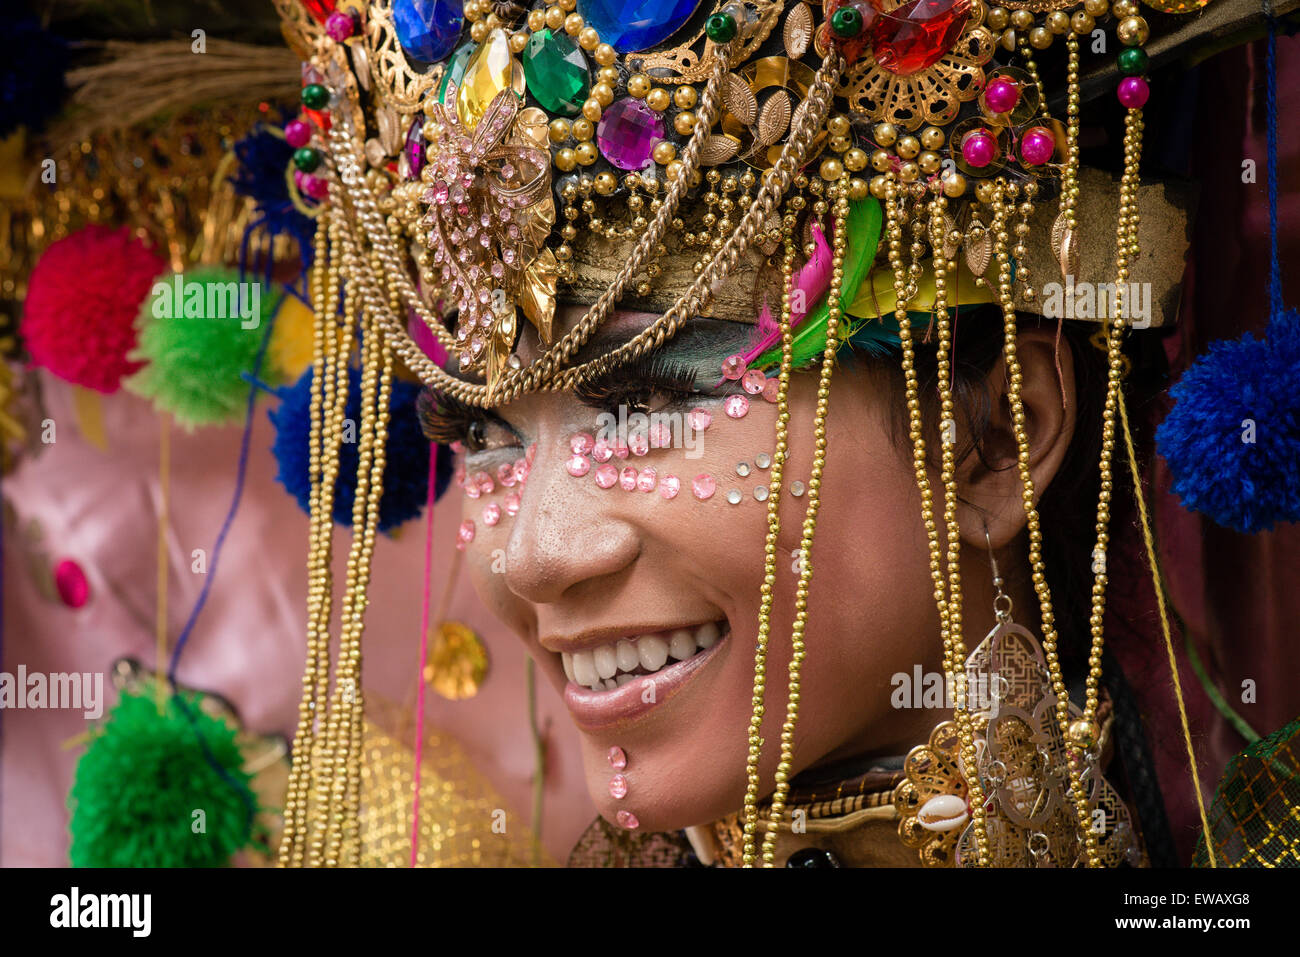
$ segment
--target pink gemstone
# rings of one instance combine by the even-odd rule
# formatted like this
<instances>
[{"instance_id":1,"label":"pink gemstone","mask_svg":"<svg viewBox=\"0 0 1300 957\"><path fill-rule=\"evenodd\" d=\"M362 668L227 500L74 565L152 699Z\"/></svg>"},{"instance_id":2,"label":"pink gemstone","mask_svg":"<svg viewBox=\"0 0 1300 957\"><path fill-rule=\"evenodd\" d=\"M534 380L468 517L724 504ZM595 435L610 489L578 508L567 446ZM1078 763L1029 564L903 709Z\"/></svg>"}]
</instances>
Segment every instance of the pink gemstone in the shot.
<instances>
[{"instance_id":1,"label":"pink gemstone","mask_svg":"<svg viewBox=\"0 0 1300 957\"><path fill-rule=\"evenodd\" d=\"M656 449L672 448L672 429L667 425L659 423L651 428L649 438L650 447Z\"/></svg>"},{"instance_id":2,"label":"pink gemstone","mask_svg":"<svg viewBox=\"0 0 1300 957\"><path fill-rule=\"evenodd\" d=\"M748 393L752 395L757 395L763 392L767 381L764 373L759 370L750 369L742 375L741 384L743 389Z\"/></svg>"},{"instance_id":3,"label":"pink gemstone","mask_svg":"<svg viewBox=\"0 0 1300 957\"><path fill-rule=\"evenodd\" d=\"M355 31L356 25L351 14L336 11L330 14L326 21L326 33L334 40L341 43L352 36Z\"/></svg>"},{"instance_id":4,"label":"pink gemstone","mask_svg":"<svg viewBox=\"0 0 1300 957\"><path fill-rule=\"evenodd\" d=\"M475 523L471 520L467 519L460 525L457 536L457 548L463 551L474 539L476 531Z\"/></svg>"},{"instance_id":5,"label":"pink gemstone","mask_svg":"<svg viewBox=\"0 0 1300 957\"><path fill-rule=\"evenodd\" d=\"M694 496L701 501L709 499L716 492L716 482L713 477L707 474L700 474L695 477L692 482L692 488Z\"/></svg>"},{"instance_id":6,"label":"pink gemstone","mask_svg":"<svg viewBox=\"0 0 1300 957\"><path fill-rule=\"evenodd\" d=\"M584 476L590 471L591 465L588 459L581 455L573 455L566 461L566 470L571 476L579 478Z\"/></svg>"},{"instance_id":7,"label":"pink gemstone","mask_svg":"<svg viewBox=\"0 0 1300 957\"><path fill-rule=\"evenodd\" d=\"M763 396L765 400L771 403L777 403L779 399L779 379L773 378L766 381L763 391Z\"/></svg>"},{"instance_id":8,"label":"pink gemstone","mask_svg":"<svg viewBox=\"0 0 1300 957\"><path fill-rule=\"evenodd\" d=\"M512 492L505 497L504 502L504 507L507 514L513 516L517 514L521 505L521 498L518 492Z\"/></svg>"},{"instance_id":9,"label":"pink gemstone","mask_svg":"<svg viewBox=\"0 0 1300 957\"><path fill-rule=\"evenodd\" d=\"M1043 127L1036 127L1029 130L1023 135L1020 145L1021 158L1028 165L1041 165L1047 162L1052 158L1055 148L1055 141L1050 131Z\"/></svg>"},{"instance_id":10,"label":"pink gemstone","mask_svg":"<svg viewBox=\"0 0 1300 957\"><path fill-rule=\"evenodd\" d=\"M633 491L637 486L638 476L638 472L636 468L629 466L622 469L620 473L620 486L626 491Z\"/></svg>"},{"instance_id":11,"label":"pink gemstone","mask_svg":"<svg viewBox=\"0 0 1300 957\"><path fill-rule=\"evenodd\" d=\"M478 499L482 494L477 484L471 479L467 479L464 486L464 492L467 497L471 499Z\"/></svg>"},{"instance_id":12,"label":"pink gemstone","mask_svg":"<svg viewBox=\"0 0 1300 957\"><path fill-rule=\"evenodd\" d=\"M1149 87L1146 81L1140 77L1127 77L1120 82L1117 91L1117 96L1124 108L1135 109L1143 107L1149 98Z\"/></svg>"},{"instance_id":13,"label":"pink gemstone","mask_svg":"<svg viewBox=\"0 0 1300 957\"><path fill-rule=\"evenodd\" d=\"M603 489L608 489L614 486L619 480L619 473L617 468L610 464L604 464L597 467L594 473L594 479L597 485Z\"/></svg>"},{"instance_id":14,"label":"pink gemstone","mask_svg":"<svg viewBox=\"0 0 1300 957\"><path fill-rule=\"evenodd\" d=\"M491 494L495 489L495 484L492 478L488 473L482 471L475 473L473 479L483 494Z\"/></svg>"},{"instance_id":15,"label":"pink gemstone","mask_svg":"<svg viewBox=\"0 0 1300 957\"><path fill-rule=\"evenodd\" d=\"M667 475L659 482L659 490L662 497L666 500L670 500L676 497L680 490L680 479L673 475Z\"/></svg>"},{"instance_id":16,"label":"pink gemstone","mask_svg":"<svg viewBox=\"0 0 1300 957\"><path fill-rule=\"evenodd\" d=\"M724 409L727 416L736 419L742 418L749 412L749 401L744 395L736 394L727 397L724 403Z\"/></svg>"},{"instance_id":17,"label":"pink gemstone","mask_svg":"<svg viewBox=\"0 0 1300 957\"><path fill-rule=\"evenodd\" d=\"M650 467L642 469L637 478L636 486L640 491L647 492L651 492L655 489L657 482L657 470Z\"/></svg>"},{"instance_id":18,"label":"pink gemstone","mask_svg":"<svg viewBox=\"0 0 1300 957\"><path fill-rule=\"evenodd\" d=\"M704 431L710 427L712 419L711 413L707 410L702 408L694 408L688 415L688 421L692 429L697 432Z\"/></svg>"},{"instance_id":19,"label":"pink gemstone","mask_svg":"<svg viewBox=\"0 0 1300 957\"><path fill-rule=\"evenodd\" d=\"M591 455L592 459L598 462L607 462L614 457L614 447L603 439L598 439L591 445Z\"/></svg>"},{"instance_id":20,"label":"pink gemstone","mask_svg":"<svg viewBox=\"0 0 1300 957\"><path fill-rule=\"evenodd\" d=\"M628 445L620 442L614 446L613 452L615 456L621 460L626 460L629 456L631 451Z\"/></svg>"},{"instance_id":21,"label":"pink gemstone","mask_svg":"<svg viewBox=\"0 0 1300 957\"><path fill-rule=\"evenodd\" d=\"M995 114L1005 114L1013 110L1020 100L1020 90L1018 84L1014 81L1005 77L996 77L988 84L985 91L985 102L989 110Z\"/></svg>"},{"instance_id":22,"label":"pink gemstone","mask_svg":"<svg viewBox=\"0 0 1300 957\"><path fill-rule=\"evenodd\" d=\"M501 508L495 503L490 503L483 508L482 517L485 524L490 527L498 524L501 517Z\"/></svg>"},{"instance_id":23,"label":"pink gemstone","mask_svg":"<svg viewBox=\"0 0 1300 957\"><path fill-rule=\"evenodd\" d=\"M512 465L508 463L502 463L497 470L497 481L504 487L513 487L516 483L516 476Z\"/></svg>"},{"instance_id":24,"label":"pink gemstone","mask_svg":"<svg viewBox=\"0 0 1300 957\"><path fill-rule=\"evenodd\" d=\"M285 130L286 141L295 149L306 146L311 141L312 133L310 125L300 120L294 120L286 125Z\"/></svg>"},{"instance_id":25,"label":"pink gemstone","mask_svg":"<svg viewBox=\"0 0 1300 957\"><path fill-rule=\"evenodd\" d=\"M60 598L67 607L78 610L88 602L90 591L88 579L81 567L76 561L65 559L58 564L54 571L55 586Z\"/></svg>"},{"instance_id":26,"label":"pink gemstone","mask_svg":"<svg viewBox=\"0 0 1300 957\"><path fill-rule=\"evenodd\" d=\"M631 454L638 456L643 456L647 454L650 449L650 441L647 434L640 432L636 432L629 436L628 445Z\"/></svg>"},{"instance_id":27,"label":"pink gemstone","mask_svg":"<svg viewBox=\"0 0 1300 957\"><path fill-rule=\"evenodd\" d=\"M985 130L976 130L967 134L963 140L961 147L963 158L969 166L978 169L988 166L996 157L998 152L996 140Z\"/></svg>"},{"instance_id":28,"label":"pink gemstone","mask_svg":"<svg viewBox=\"0 0 1300 957\"><path fill-rule=\"evenodd\" d=\"M609 766L616 771L622 771L627 765L627 754L617 744L609 750Z\"/></svg>"},{"instance_id":29,"label":"pink gemstone","mask_svg":"<svg viewBox=\"0 0 1300 957\"><path fill-rule=\"evenodd\" d=\"M594 440L592 435L584 432L573 435L570 439L570 447L572 452L577 455L587 455L592 452L594 445Z\"/></svg>"},{"instance_id":30,"label":"pink gemstone","mask_svg":"<svg viewBox=\"0 0 1300 957\"><path fill-rule=\"evenodd\" d=\"M876 19L872 29L872 51L877 65L888 72L901 76L912 75L938 62L956 43L969 19L971 6L968 0L912 0Z\"/></svg>"},{"instance_id":31,"label":"pink gemstone","mask_svg":"<svg viewBox=\"0 0 1300 957\"><path fill-rule=\"evenodd\" d=\"M628 790L627 778L621 774L616 774L610 779L608 787L610 795L616 799L621 799L627 796Z\"/></svg>"},{"instance_id":32,"label":"pink gemstone","mask_svg":"<svg viewBox=\"0 0 1300 957\"><path fill-rule=\"evenodd\" d=\"M616 815L616 819L618 824L626 829L633 830L639 828L639 821L633 813L625 810L620 810Z\"/></svg>"},{"instance_id":33,"label":"pink gemstone","mask_svg":"<svg viewBox=\"0 0 1300 957\"><path fill-rule=\"evenodd\" d=\"M514 471L517 482L521 484L526 481L531 470L531 463L525 458L521 458L514 463Z\"/></svg>"},{"instance_id":34,"label":"pink gemstone","mask_svg":"<svg viewBox=\"0 0 1300 957\"><path fill-rule=\"evenodd\" d=\"M745 371L745 363L741 355L735 354L724 359L721 366L723 377L728 380L737 380L741 378Z\"/></svg>"}]
</instances>

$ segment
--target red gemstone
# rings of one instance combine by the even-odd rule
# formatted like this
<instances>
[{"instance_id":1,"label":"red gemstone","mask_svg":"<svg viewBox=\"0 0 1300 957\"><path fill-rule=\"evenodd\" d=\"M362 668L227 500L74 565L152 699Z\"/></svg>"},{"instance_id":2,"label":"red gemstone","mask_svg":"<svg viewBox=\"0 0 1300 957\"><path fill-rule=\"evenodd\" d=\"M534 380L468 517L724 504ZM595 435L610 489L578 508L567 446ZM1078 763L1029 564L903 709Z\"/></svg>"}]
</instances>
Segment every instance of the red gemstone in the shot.
<instances>
[{"instance_id":1,"label":"red gemstone","mask_svg":"<svg viewBox=\"0 0 1300 957\"><path fill-rule=\"evenodd\" d=\"M882 68L901 77L911 75L931 66L952 49L970 17L970 0L911 0L878 19L872 33L872 49L876 62Z\"/></svg>"},{"instance_id":2,"label":"red gemstone","mask_svg":"<svg viewBox=\"0 0 1300 957\"><path fill-rule=\"evenodd\" d=\"M334 12L336 8L336 0L302 0L303 5L317 22L324 23L330 14Z\"/></svg>"}]
</instances>

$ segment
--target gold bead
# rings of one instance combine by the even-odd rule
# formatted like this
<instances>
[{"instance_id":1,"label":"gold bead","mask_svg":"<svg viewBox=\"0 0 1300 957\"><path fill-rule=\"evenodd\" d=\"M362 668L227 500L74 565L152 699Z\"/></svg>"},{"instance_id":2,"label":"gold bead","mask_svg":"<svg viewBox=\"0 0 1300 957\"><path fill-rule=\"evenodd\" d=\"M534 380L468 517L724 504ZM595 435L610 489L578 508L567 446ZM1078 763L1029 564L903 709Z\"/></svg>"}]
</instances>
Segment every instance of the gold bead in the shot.
<instances>
[{"instance_id":1,"label":"gold bead","mask_svg":"<svg viewBox=\"0 0 1300 957\"><path fill-rule=\"evenodd\" d=\"M1071 18L1071 28L1075 34L1082 35L1090 34L1095 26L1095 19L1089 14L1082 10L1074 12Z\"/></svg>"},{"instance_id":2,"label":"gold bead","mask_svg":"<svg viewBox=\"0 0 1300 957\"><path fill-rule=\"evenodd\" d=\"M574 10L577 4L577 0L557 0L558 4L562 10L569 12Z\"/></svg>"},{"instance_id":3,"label":"gold bead","mask_svg":"<svg viewBox=\"0 0 1300 957\"><path fill-rule=\"evenodd\" d=\"M667 109L671 102L671 98L666 90L662 88L654 88L646 95L645 100L647 106L651 109L657 112L661 112Z\"/></svg>"},{"instance_id":4,"label":"gold bead","mask_svg":"<svg viewBox=\"0 0 1300 957\"><path fill-rule=\"evenodd\" d=\"M893 124L887 123L881 123L876 125L873 132L873 137L876 143L882 147L888 147L894 144L898 137L898 133L897 129Z\"/></svg>"},{"instance_id":5,"label":"gold bead","mask_svg":"<svg viewBox=\"0 0 1300 957\"><path fill-rule=\"evenodd\" d=\"M680 108L684 110L692 109L695 106L698 99L698 95L694 87L687 84L683 84L676 89L673 95L674 103Z\"/></svg>"},{"instance_id":6,"label":"gold bead","mask_svg":"<svg viewBox=\"0 0 1300 957\"><path fill-rule=\"evenodd\" d=\"M586 26L584 17L580 14L576 13L571 13L564 19L564 26L565 32L572 36L578 36Z\"/></svg>"},{"instance_id":7,"label":"gold bead","mask_svg":"<svg viewBox=\"0 0 1300 957\"><path fill-rule=\"evenodd\" d=\"M843 173L844 169L843 165L838 159L828 158L821 163L819 170L819 174L824 181L837 181Z\"/></svg>"},{"instance_id":8,"label":"gold bead","mask_svg":"<svg viewBox=\"0 0 1300 957\"><path fill-rule=\"evenodd\" d=\"M1071 723L1068 730L1068 744L1072 747L1082 750L1087 750L1095 745L1099 736L1099 731L1095 723L1089 720L1081 718Z\"/></svg>"},{"instance_id":9,"label":"gold bead","mask_svg":"<svg viewBox=\"0 0 1300 957\"><path fill-rule=\"evenodd\" d=\"M919 141L915 136L909 135L905 135L897 140L895 150L900 157L904 159L912 159L916 157L922 148Z\"/></svg>"},{"instance_id":10,"label":"gold bead","mask_svg":"<svg viewBox=\"0 0 1300 957\"><path fill-rule=\"evenodd\" d=\"M1111 6L1110 11L1117 20L1121 20L1131 16L1135 16L1139 15L1139 5L1133 0L1116 0Z\"/></svg>"},{"instance_id":11,"label":"gold bead","mask_svg":"<svg viewBox=\"0 0 1300 957\"><path fill-rule=\"evenodd\" d=\"M590 97L598 102L602 108L611 104L614 98L614 92L610 85L602 82L598 82L592 87L590 93Z\"/></svg>"},{"instance_id":12,"label":"gold bead","mask_svg":"<svg viewBox=\"0 0 1300 957\"><path fill-rule=\"evenodd\" d=\"M579 141L587 141L593 138L595 130L595 126L591 121L584 117L579 117L572 122L571 128L573 137Z\"/></svg>"},{"instance_id":13,"label":"gold bead","mask_svg":"<svg viewBox=\"0 0 1300 957\"><path fill-rule=\"evenodd\" d=\"M486 23L480 20L471 24L470 35L471 39L477 43L481 43L487 36L489 29Z\"/></svg>"},{"instance_id":14,"label":"gold bead","mask_svg":"<svg viewBox=\"0 0 1300 957\"><path fill-rule=\"evenodd\" d=\"M1149 27L1145 19L1139 16L1130 16L1120 21L1116 29L1116 34L1123 44L1130 46L1140 46L1146 43L1149 38Z\"/></svg>"},{"instance_id":15,"label":"gold bead","mask_svg":"<svg viewBox=\"0 0 1300 957\"><path fill-rule=\"evenodd\" d=\"M527 25L529 30L533 32L539 32L546 27L546 11L541 9L535 9L529 12L527 19Z\"/></svg>"},{"instance_id":16,"label":"gold bead","mask_svg":"<svg viewBox=\"0 0 1300 957\"><path fill-rule=\"evenodd\" d=\"M554 165L563 172L567 172L572 171L577 164L577 160L575 150L570 148L565 148L560 150L555 154L554 161Z\"/></svg>"},{"instance_id":17,"label":"gold bead","mask_svg":"<svg viewBox=\"0 0 1300 957\"><path fill-rule=\"evenodd\" d=\"M920 141L923 148L927 150L938 150L944 145L946 138L943 130L936 127L928 127L921 132Z\"/></svg>"},{"instance_id":18,"label":"gold bead","mask_svg":"<svg viewBox=\"0 0 1300 957\"><path fill-rule=\"evenodd\" d=\"M886 193L889 183L888 177L881 175L873 176L869 183L869 188L872 196L878 199L882 199L886 197Z\"/></svg>"},{"instance_id":19,"label":"gold bead","mask_svg":"<svg viewBox=\"0 0 1300 957\"><path fill-rule=\"evenodd\" d=\"M669 182L675 181L679 175L683 165L681 161L674 159L665 165L665 174Z\"/></svg>"},{"instance_id":20,"label":"gold bead","mask_svg":"<svg viewBox=\"0 0 1300 957\"><path fill-rule=\"evenodd\" d=\"M696 116L691 110L682 110L674 119L674 128L678 134L685 137L690 135L694 130L696 122Z\"/></svg>"},{"instance_id":21,"label":"gold bead","mask_svg":"<svg viewBox=\"0 0 1300 957\"><path fill-rule=\"evenodd\" d=\"M1050 32L1055 35L1060 35L1066 33L1070 28L1070 16L1061 10L1050 12L1046 19L1046 25Z\"/></svg>"},{"instance_id":22,"label":"gold bead","mask_svg":"<svg viewBox=\"0 0 1300 957\"><path fill-rule=\"evenodd\" d=\"M529 38L527 33L520 31L510 35L509 44L511 51L516 54L522 53L527 45Z\"/></svg>"},{"instance_id":23,"label":"gold bead","mask_svg":"<svg viewBox=\"0 0 1300 957\"><path fill-rule=\"evenodd\" d=\"M855 147L847 151L843 157L843 163L845 168L851 172L858 172L865 168L868 162L868 155L864 150Z\"/></svg>"},{"instance_id":24,"label":"gold bead","mask_svg":"<svg viewBox=\"0 0 1300 957\"><path fill-rule=\"evenodd\" d=\"M848 190L850 200L859 201L866 198L869 194L869 186L867 181L859 177L855 177L850 180Z\"/></svg>"},{"instance_id":25,"label":"gold bead","mask_svg":"<svg viewBox=\"0 0 1300 957\"><path fill-rule=\"evenodd\" d=\"M926 174L933 174L939 171L942 165L942 159L937 153L930 151L925 151L920 154L917 161L922 172Z\"/></svg>"},{"instance_id":26,"label":"gold bead","mask_svg":"<svg viewBox=\"0 0 1300 957\"><path fill-rule=\"evenodd\" d=\"M657 164L666 166L675 161L677 152L676 147L672 142L666 140L662 140L655 144L652 154L654 160Z\"/></svg>"},{"instance_id":27,"label":"gold bead","mask_svg":"<svg viewBox=\"0 0 1300 957\"><path fill-rule=\"evenodd\" d=\"M871 154L870 161L872 167L876 172L883 173L887 172L893 168L893 158L887 150L882 149L878 149Z\"/></svg>"},{"instance_id":28,"label":"gold bead","mask_svg":"<svg viewBox=\"0 0 1300 957\"><path fill-rule=\"evenodd\" d=\"M1015 52L1018 40L1016 32L1014 28L1008 28L1003 32L998 41L1003 48L1010 52Z\"/></svg>"},{"instance_id":29,"label":"gold bead","mask_svg":"<svg viewBox=\"0 0 1300 957\"><path fill-rule=\"evenodd\" d=\"M652 86L651 80L647 75L638 73L630 76L627 82L627 88L629 96L640 99L645 97L650 91Z\"/></svg>"},{"instance_id":30,"label":"gold bead","mask_svg":"<svg viewBox=\"0 0 1300 957\"><path fill-rule=\"evenodd\" d=\"M589 166L595 163L598 157L598 153L594 144L588 141L580 143L574 148L574 153L578 163L585 166Z\"/></svg>"},{"instance_id":31,"label":"gold bead","mask_svg":"<svg viewBox=\"0 0 1300 957\"><path fill-rule=\"evenodd\" d=\"M835 114L827 122L827 131L833 136L848 136L851 130L851 124L849 118L841 114Z\"/></svg>"},{"instance_id":32,"label":"gold bead","mask_svg":"<svg viewBox=\"0 0 1300 957\"><path fill-rule=\"evenodd\" d=\"M905 163L899 168L898 173L899 179L905 183L913 183L917 181L920 175L920 169L917 163L909 161Z\"/></svg>"},{"instance_id":33,"label":"gold bead","mask_svg":"<svg viewBox=\"0 0 1300 957\"><path fill-rule=\"evenodd\" d=\"M617 87L619 79L619 70L615 67L600 67L597 71L597 81L608 84L613 88Z\"/></svg>"},{"instance_id":34,"label":"gold bead","mask_svg":"<svg viewBox=\"0 0 1300 957\"><path fill-rule=\"evenodd\" d=\"M1010 13L1010 22L1013 27L1021 31L1029 29L1034 24L1034 14L1028 10L1018 9Z\"/></svg>"},{"instance_id":35,"label":"gold bead","mask_svg":"<svg viewBox=\"0 0 1300 957\"><path fill-rule=\"evenodd\" d=\"M617 58L617 54L613 47L606 43L601 43L594 51L594 58L599 66L611 66L615 64Z\"/></svg>"},{"instance_id":36,"label":"gold bead","mask_svg":"<svg viewBox=\"0 0 1300 957\"><path fill-rule=\"evenodd\" d=\"M582 109L582 115L595 124L600 121L602 113L602 108L600 103L593 98L588 98L584 103Z\"/></svg>"},{"instance_id":37,"label":"gold bead","mask_svg":"<svg viewBox=\"0 0 1300 957\"><path fill-rule=\"evenodd\" d=\"M1053 35L1051 31L1045 27L1036 27L1029 31L1028 38L1030 45L1034 48L1040 50L1045 50L1050 47L1053 41Z\"/></svg>"},{"instance_id":38,"label":"gold bead","mask_svg":"<svg viewBox=\"0 0 1300 957\"><path fill-rule=\"evenodd\" d=\"M545 17L545 26L554 31L561 29L565 20L565 13L557 6L552 6L546 10Z\"/></svg>"},{"instance_id":39,"label":"gold bead","mask_svg":"<svg viewBox=\"0 0 1300 957\"><path fill-rule=\"evenodd\" d=\"M572 131L569 121L561 118L558 118L551 121L548 127L548 132L550 140L555 143L561 143L568 139Z\"/></svg>"},{"instance_id":40,"label":"gold bead","mask_svg":"<svg viewBox=\"0 0 1300 957\"><path fill-rule=\"evenodd\" d=\"M587 51L594 51L600 42L598 31L589 26L581 30L577 38L580 46Z\"/></svg>"},{"instance_id":41,"label":"gold bead","mask_svg":"<svg viewBox=\"0 0 1300 957\"><path fill-rule=\"evenodd\" d=\"M1010 19L1010 14L1007 9L999 6L990 8L987 13L986 22L989 27L995 31L1003 30L1007 25Z\"/></svg>"},{"instance_id":42,"label":"gold bead","mask_svg":"<svg viewBox=\"0 0 1300 957\"><path fill-rule=\"evenodd\" d=\"M976 197L979 202L986 205L990 204L996 196L996 186L994 182L986 180L982 180L976 185L975 192Z\"/></svg>"}]
</instances>

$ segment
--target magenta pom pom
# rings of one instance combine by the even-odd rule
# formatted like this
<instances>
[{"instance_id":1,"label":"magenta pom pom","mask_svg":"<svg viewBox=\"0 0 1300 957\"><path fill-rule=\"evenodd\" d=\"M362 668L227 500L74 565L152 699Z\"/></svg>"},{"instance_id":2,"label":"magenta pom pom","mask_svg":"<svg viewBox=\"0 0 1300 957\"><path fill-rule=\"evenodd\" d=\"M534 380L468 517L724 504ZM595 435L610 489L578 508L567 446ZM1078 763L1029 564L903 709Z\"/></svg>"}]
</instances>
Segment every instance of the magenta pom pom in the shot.
<instances>
[{"instance_id":1,"label":"magenta pom pom","mask_svg":"<svg viewBox=\"0 0 1300 957\"><path fill-rule=\"evenodd\" d=\"M51 245L42 256L31 275L20 331L34 365L47 368L59 378L106 394L117 390L123 377L139 370L143 364L126 358L136 343L135 319L156 278L166 267L166 261L133 236L129 228L114 229L91 225Z\"/></svg>"}]
</instances>

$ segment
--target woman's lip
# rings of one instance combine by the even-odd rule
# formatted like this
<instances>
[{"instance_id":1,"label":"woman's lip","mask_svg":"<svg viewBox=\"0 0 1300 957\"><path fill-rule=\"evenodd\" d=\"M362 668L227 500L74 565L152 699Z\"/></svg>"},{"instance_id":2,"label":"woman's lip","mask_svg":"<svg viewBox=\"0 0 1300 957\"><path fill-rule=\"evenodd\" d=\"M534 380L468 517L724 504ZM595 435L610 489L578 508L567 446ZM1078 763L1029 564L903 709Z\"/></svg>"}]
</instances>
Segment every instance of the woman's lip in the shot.
<instances>
[{"instance_id":1,"label":"woman's lip","mask_svg":"<svg viewBox=\"0 0 1300 957\"><path fill-rule=\"evenodd\" d=\"M722 636L715 644L685 660L668 665L653 674L639 677L614 690L598 692L572 682L566 685L563 696L576 725L583 731L605 731L615 726L636 720L674 696L711 658L730 638L729 633Z\"/></svg>"}]
</instances>

